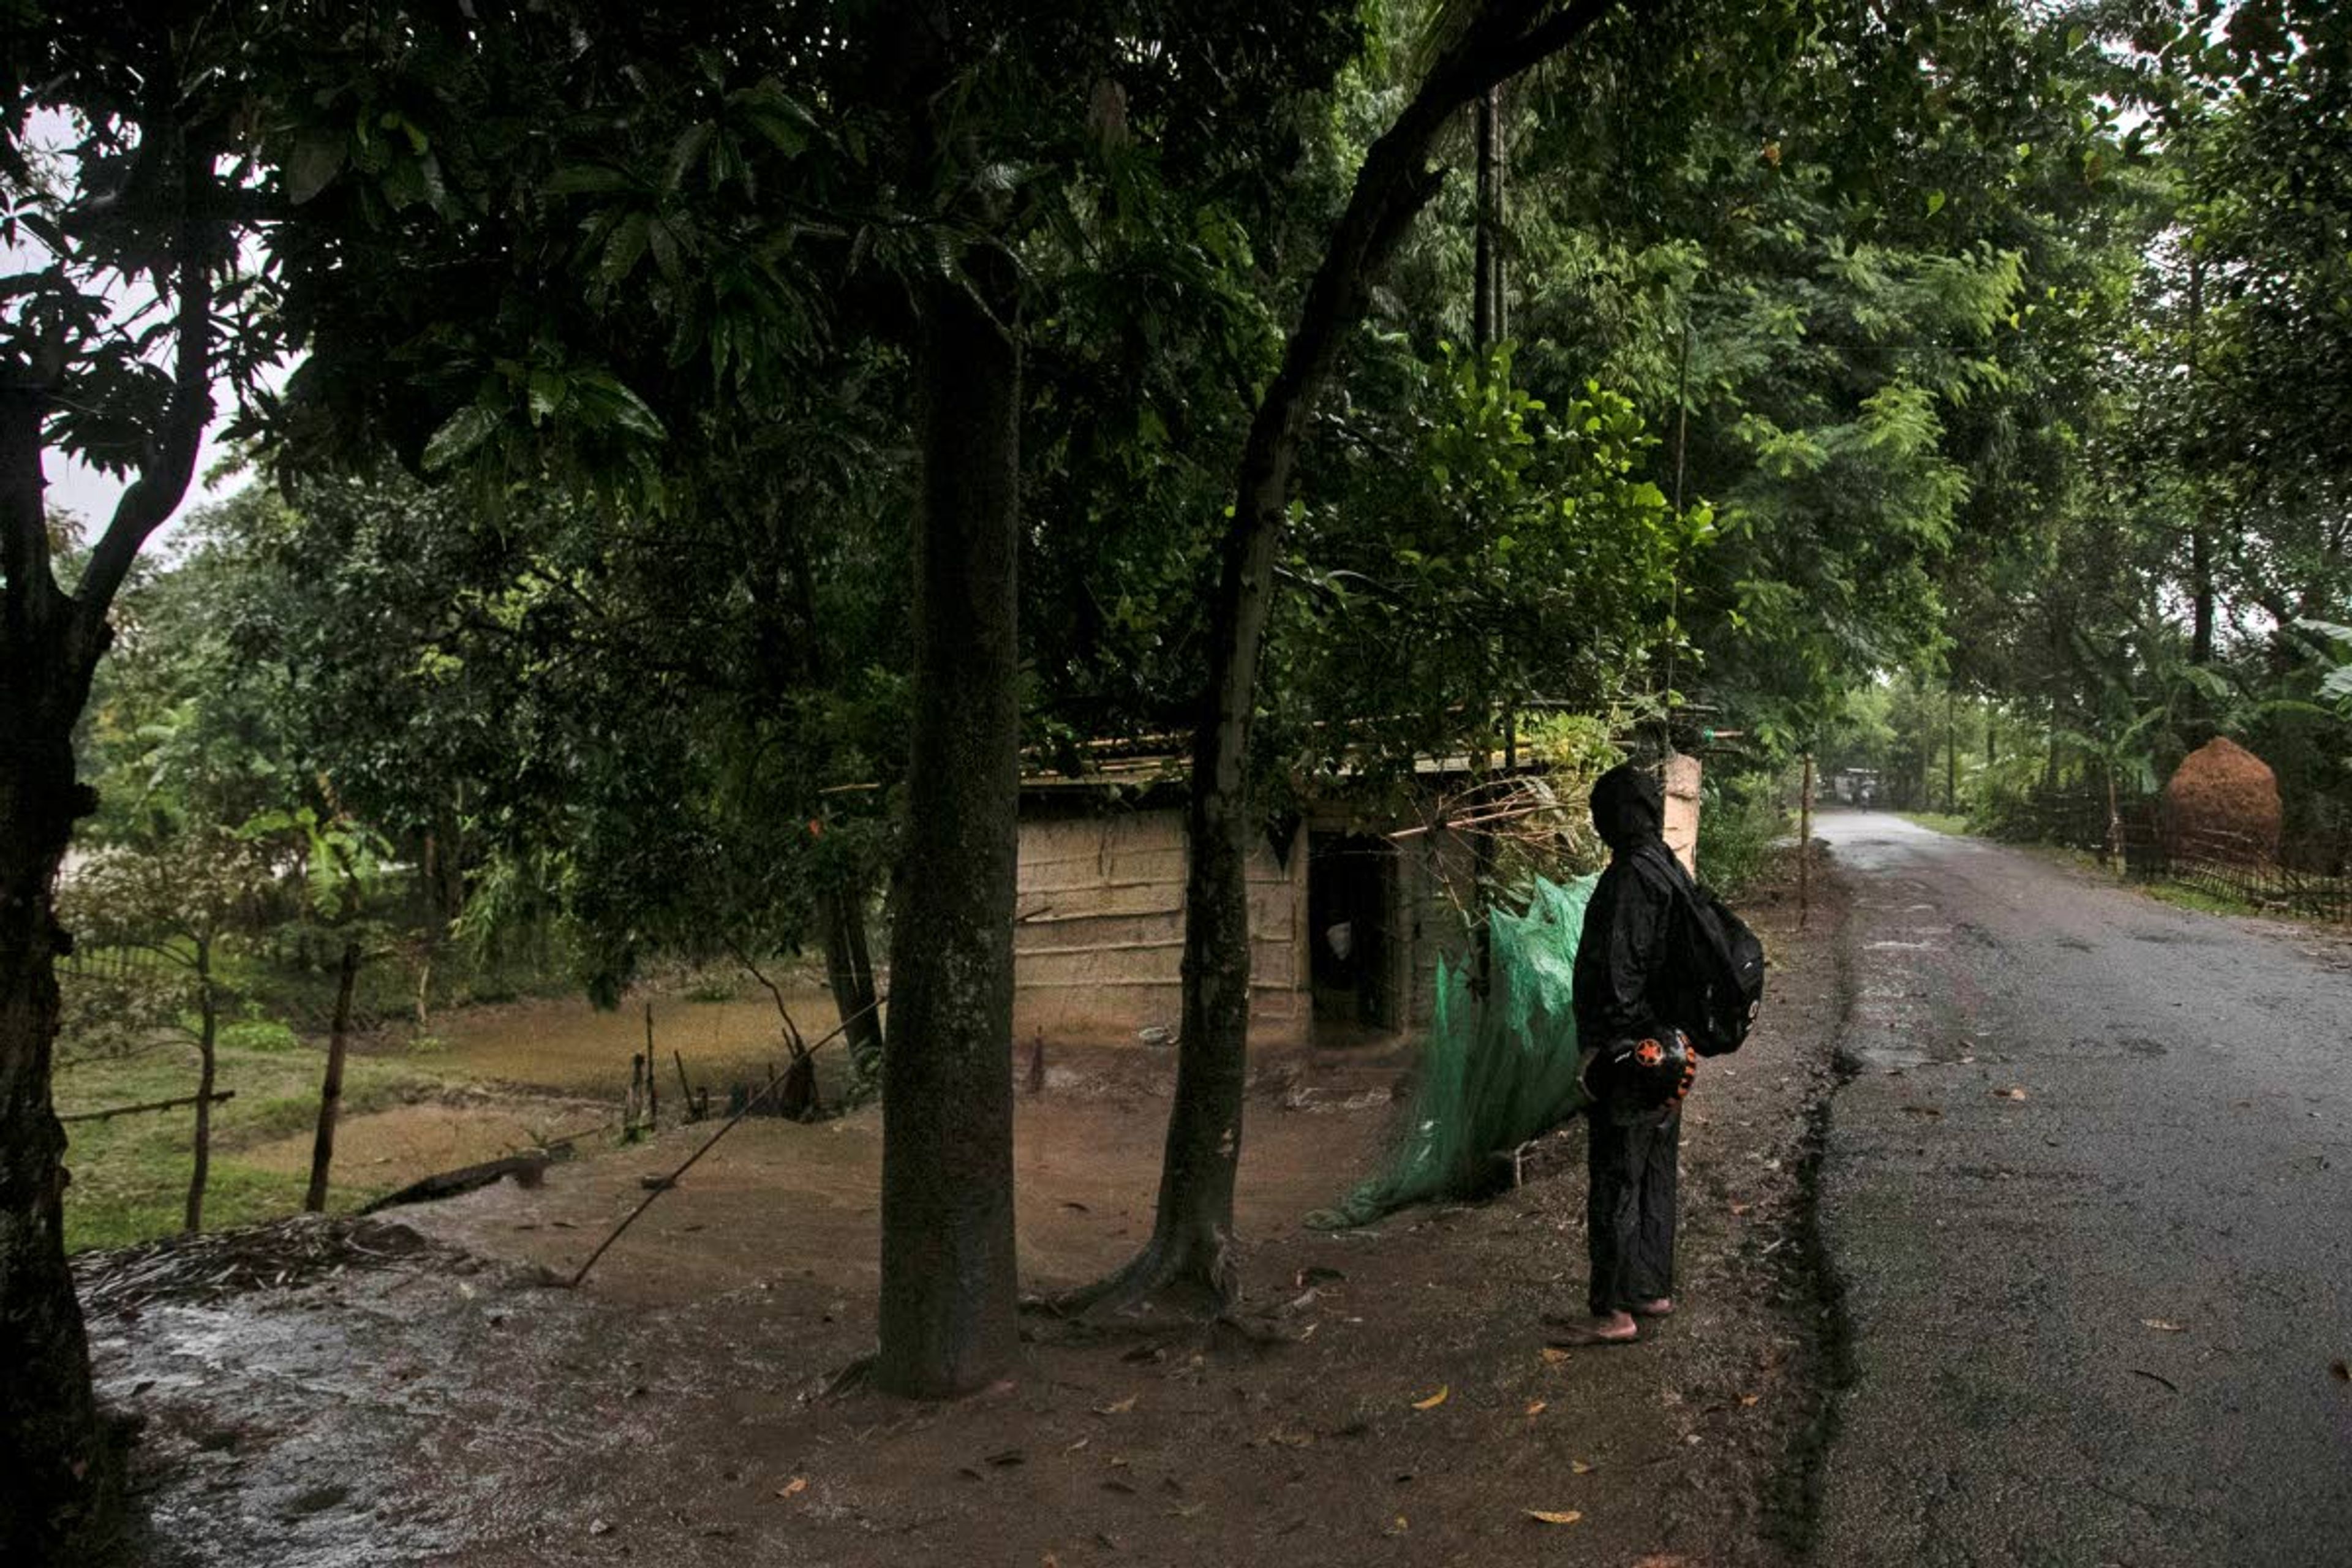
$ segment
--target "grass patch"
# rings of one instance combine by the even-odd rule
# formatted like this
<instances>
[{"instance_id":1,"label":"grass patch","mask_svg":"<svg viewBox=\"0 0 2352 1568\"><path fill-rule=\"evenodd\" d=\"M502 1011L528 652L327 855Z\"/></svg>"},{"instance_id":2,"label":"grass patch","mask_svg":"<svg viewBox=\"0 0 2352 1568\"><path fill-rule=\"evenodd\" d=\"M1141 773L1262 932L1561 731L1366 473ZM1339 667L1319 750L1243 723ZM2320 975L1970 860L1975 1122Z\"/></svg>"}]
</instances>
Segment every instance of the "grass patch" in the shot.
<instances>
[{"instance_id":1,"label":"grass patch","mask_svg":"<svg viewBox=\"0 0 2352 1568\"><path fill-rule=\"evenodd\" d=\"M2142 890L2155 900L2173 906L2208 914L2232 916L2255 916L2264 912L2251 902L2228 895L2179 881L2153 881L2142 885Z\"/></svg>"},{"instance_id":2,"label":"grass patch","mask_svg":"<svg viewBox=\"0 0 2352 1568\"><path fill-rule=\"evenodd\" d=\"M1964 815L1927 811L1904 811L1896 814L1906 821L1939 833L1956 836L1967 836L1970 830L1969 820Z\"/></svg>"},{"instance_id":3,"label":"grass patch","mask_svg":"<svg viewBox=\"0 0 2352 1568\"><path fill-rule=\"evenodd\" d=\"M73 1175L64 1201L67 1249L126 1245L179 1230L191 1166L194 1109L183 1108L69 1124L66 1163ZM277 1217L299 1210L306 1178L240 1162L238 1152L314 1127L324 1055L317 1047L287 1051L272 1040L258 1049L224 1045L218 1052L217 1087L237 1096L214 1108L212 1159L205 1208L207 1229ZM88 1057L62 1064L56 1074L54 1096L62 1113L194 1094L199 1070L194 1044L174 1041L129 1057ZM346 1061L342 1115L351 1118L429 1094L443 1081L409 1060L351 1055ZM338 1181L331 1191L331 1208L341 1212L379 1195L386 1188Z\"/></svg>"}]
</instances>

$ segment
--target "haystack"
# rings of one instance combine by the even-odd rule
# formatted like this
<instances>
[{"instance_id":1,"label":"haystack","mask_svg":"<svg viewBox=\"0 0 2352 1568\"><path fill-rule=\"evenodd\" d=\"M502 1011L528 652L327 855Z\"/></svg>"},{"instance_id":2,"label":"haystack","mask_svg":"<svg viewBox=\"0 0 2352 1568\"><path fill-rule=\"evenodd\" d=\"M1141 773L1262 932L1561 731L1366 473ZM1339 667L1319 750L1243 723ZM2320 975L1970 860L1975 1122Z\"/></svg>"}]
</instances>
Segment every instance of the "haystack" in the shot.
<instances>
[{"instance_id":1,"label":"haystack","mask_svg":"<svg viewBox=\"0 0 2352 1568\"><path fill-rule=\"evenodd\" d=\"M2177 858L2241 863L2270 862L2277 858L2281 841L2283 807L2274 773L2262 760L2227 738L2216 737L2185 759L2166 787L2163 805L2164 829L2170 851Z\"/></svg>"}]
</instances>

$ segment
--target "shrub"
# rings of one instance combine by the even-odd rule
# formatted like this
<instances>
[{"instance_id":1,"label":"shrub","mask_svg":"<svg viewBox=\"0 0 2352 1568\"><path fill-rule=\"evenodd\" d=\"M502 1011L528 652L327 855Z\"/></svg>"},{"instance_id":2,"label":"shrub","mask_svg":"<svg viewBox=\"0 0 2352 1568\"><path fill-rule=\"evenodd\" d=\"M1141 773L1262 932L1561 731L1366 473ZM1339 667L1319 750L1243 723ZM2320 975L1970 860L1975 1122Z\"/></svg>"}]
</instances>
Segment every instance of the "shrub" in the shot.
<instances>
[{"instance_id":1,"label":"shrub","mask_svg":"<svg viewBox=\"0 0 2352 1568\"><path fill-rule=\"evenodd\" d=\"M1751 773L1726 775L1710 773L1704 783L1698 843L1699 869L1708 886L1726 898L1734 898L1753 885L1766 870L1773 844L1790 835L1791 824L1780 798L1780 781L1770 773Z\"/></svg>"}]
</instances>

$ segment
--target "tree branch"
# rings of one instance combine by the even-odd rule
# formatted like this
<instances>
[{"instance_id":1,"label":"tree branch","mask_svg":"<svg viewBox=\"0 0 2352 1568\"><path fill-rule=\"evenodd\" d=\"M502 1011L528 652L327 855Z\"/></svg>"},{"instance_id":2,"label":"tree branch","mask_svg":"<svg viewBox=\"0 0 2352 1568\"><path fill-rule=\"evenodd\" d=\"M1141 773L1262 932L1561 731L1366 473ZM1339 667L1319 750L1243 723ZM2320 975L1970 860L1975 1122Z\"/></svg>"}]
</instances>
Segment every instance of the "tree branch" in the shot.
<instances>
[{"instance_id":1,"label":"tree branch","mask_svg":"<svg viewBox=\"0 0 2352 1568\"><path fill-rule=\"evenodd\" d=\"M212 399L214 285L209 263L199 237L188 233L178 244L175 359L173 391L160 426L142 459L139 476L121 497L107 528L96 544L74 596L78 605L73 654L82 662L93 662L104 645L106 619L113 598L148 537L180 507L193 480L196 458L214 411Z\"/></svg>"}]
</instances>

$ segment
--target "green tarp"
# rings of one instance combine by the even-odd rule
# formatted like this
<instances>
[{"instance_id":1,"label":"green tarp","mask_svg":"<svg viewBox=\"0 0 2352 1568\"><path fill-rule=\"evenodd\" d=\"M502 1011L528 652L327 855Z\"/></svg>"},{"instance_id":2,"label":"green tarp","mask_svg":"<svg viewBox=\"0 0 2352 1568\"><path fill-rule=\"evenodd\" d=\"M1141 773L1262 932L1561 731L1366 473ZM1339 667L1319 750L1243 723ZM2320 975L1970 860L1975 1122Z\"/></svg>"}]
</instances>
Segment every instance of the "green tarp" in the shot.
<instances>
[{"instance_id":1,"label":"green tarp","mask_svg":"<svg viewBox=\"0 0 2352 1568\"><path fill-rule=\"evenodd\" d=\"M1433 1014L1415 1089L1381 1171L1357 1186L1334 1207L1309 1215L1311 1227L1335 1229L1367 1224L1397 1208L1428 1200L1494 1191L1500 1169L1494 1159L1559 1123L1583 1102L1571 996L1574 959L1587 903L1598 878L1590 875L1561 886L1538 878L1521 914L1497 909L1490 917L1491 993L1482 1000L1475 989L1475 958L1439 962Z\"/></svg>"}]
</instances>

